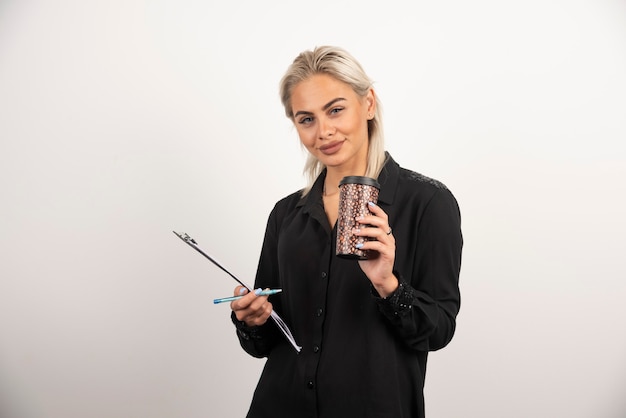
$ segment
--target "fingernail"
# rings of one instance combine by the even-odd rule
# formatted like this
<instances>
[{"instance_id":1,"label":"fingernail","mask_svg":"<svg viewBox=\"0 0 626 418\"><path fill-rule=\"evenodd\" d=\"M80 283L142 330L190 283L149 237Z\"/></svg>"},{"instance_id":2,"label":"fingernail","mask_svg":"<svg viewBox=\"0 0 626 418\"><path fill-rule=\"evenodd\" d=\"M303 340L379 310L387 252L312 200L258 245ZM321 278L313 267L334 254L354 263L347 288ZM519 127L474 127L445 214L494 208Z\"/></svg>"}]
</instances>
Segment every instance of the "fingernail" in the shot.
<instances>
[{"instance_id":1,"label":"fingernail","mask_svg":"<svg viewBox=\"0 0 626 418\"><path fill-rule=\"evenodd\" d=\"M247 293L247 289L244 287L243 287L239 290L239 294L241 295L245 295L243 294Z\"/></svg>"},{"instance_id":2,"label":"fingernail","mask_svg":"<svg viewBox=\"0 0 626 418\"><path fill-rule=\"evenodd\" d=\"M372 206L376 206L376 204L375 203L370 201L369 203L368 201L368 205Z\"/></svg>"},{"instance_id":3,"label":"fingernail","mask_svg":"<svg viewBox=\"0 0 626 418\"><path fill-rule=\"evenodd\" d=\"M355 233L353 234L359 234L361 230L359 228L355 228L353 232Z\"/></svg>"},{"instance_id":4,"label":"fingernail","mask_svg":"<svg viewBox=\"0 0 626 418\"><path fill-rule=\"evenodd\" d=\"M262 289L260 288L257 289L253 292L258 296L262 291Z\"/></svg>"},{"instance_id":5,"label":"fingernail","mask_svg":"<svg viewBox=\"0 0 626 418\"><path fill-rule=\"evenodd\" d=\"M358 249L362 248L364 244L363 243L359 243L355 245L355 248Z\"/></svg>"}]
</instances>

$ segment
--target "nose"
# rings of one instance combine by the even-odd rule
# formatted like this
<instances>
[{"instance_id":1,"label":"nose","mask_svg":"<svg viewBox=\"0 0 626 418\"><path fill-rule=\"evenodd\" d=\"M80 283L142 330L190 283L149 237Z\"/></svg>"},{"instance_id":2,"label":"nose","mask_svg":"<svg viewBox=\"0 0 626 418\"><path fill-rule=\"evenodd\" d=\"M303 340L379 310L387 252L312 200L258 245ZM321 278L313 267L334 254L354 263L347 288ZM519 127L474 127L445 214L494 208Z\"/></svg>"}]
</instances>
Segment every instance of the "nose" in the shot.
<instances>
[{"instance_id":1,"label":"nose","mask_svg":"<svg viewBox=\"0 0 626 418\"><path fill-rule=\"evenodd\" d=\"M332 136L335 132L335 128L332 123L332 121L331 121L326 118L319 118L318 121L318 133L319 139L326 139Z\"/></svg>"}]
</instances>

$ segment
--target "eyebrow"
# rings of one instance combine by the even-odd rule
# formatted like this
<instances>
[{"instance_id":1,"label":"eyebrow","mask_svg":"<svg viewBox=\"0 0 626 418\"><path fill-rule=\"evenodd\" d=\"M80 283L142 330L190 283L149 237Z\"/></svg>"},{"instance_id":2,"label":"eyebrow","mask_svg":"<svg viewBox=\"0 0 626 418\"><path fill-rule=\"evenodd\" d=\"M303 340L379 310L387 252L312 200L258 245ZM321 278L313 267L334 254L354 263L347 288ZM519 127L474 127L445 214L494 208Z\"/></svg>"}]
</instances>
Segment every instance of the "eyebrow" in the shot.
<instances>
[{"instance_id":1,"label":"eyebrow","mask_svg":"<svg viewBox=\"0 0 626 418\"><path fill-rule=\"evenodd\" d=\"M347 99L340 97L339 97L332 100L325 105L323 106L322 110L326 110L332 106L336 103L340 101L344 101ZM294 118L300 115L310 115L313 113L309 111L299 111L294 114Z\"/></svg>"}]
</instances>

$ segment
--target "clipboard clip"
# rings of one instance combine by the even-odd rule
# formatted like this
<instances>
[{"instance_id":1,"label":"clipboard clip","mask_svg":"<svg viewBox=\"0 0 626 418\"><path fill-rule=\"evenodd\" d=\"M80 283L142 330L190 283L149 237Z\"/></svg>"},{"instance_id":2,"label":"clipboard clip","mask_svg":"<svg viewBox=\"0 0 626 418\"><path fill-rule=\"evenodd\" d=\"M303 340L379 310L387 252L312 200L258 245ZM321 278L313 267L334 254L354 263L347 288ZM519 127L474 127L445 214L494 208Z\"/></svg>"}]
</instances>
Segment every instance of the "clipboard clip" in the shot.
<instances>
[{"instance_id":1,"label":"clipboard clip","mask_svg":"<svg viewBox=\"0 0 626 418\"><path fill-rule=\"evenodd\" d=\"M178 233L175 231L172 232L175 234L184 241L188 243L193 243L191 244L197 245L196 241L186 233Z\"/></svg>"},{"instance_id":2,"label":"clipboard clip","mask_svg":"<svg viewBox=\"0 0 626 418\"><path fill-rule=\"evenodd\" d=\"M198 246L197 242L190 236L186 233L180 233L173 231L174 234L197 251L219 268L230 276L241 285L248 289L249 292L253 289L244 283L230 272L212 257L210 256Z\"/></svg>"}]
</instances>

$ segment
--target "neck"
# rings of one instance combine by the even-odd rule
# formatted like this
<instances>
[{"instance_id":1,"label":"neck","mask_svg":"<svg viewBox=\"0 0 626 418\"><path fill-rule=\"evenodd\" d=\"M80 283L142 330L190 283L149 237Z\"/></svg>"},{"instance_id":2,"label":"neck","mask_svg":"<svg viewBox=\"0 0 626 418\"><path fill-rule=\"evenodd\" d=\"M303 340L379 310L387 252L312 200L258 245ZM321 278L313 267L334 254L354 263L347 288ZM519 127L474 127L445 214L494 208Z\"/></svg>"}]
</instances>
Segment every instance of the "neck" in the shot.
<instances>
[{"instance_id":1,"label":"neck","mask_svg":"<svg viewBox=\"0 0 626 418\"><path fill-rule=\"evenodd\" d=\"M339 193L338 182L336 187L334 182L330 182L327 178L323 186L322 196L326 197L330 197L338 194Z\"/></svg>"},{"instance_id":2,"label":"neck","mask_svg":"<svg viewBox=\"0 0 626 418\"><path fill-rule=\"evenodd\" d=\"M339 183L344 177L349 176L363 176L365 173L365 168L357 169L341 169L337 167L327 167L327 171L326 176L323 187L323 196L331 196L339 192Z\"/></svg>"}]
</instances>

